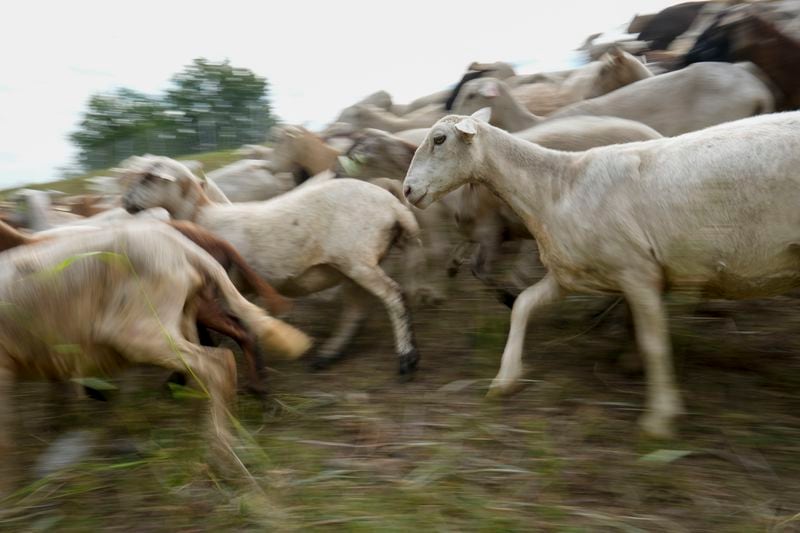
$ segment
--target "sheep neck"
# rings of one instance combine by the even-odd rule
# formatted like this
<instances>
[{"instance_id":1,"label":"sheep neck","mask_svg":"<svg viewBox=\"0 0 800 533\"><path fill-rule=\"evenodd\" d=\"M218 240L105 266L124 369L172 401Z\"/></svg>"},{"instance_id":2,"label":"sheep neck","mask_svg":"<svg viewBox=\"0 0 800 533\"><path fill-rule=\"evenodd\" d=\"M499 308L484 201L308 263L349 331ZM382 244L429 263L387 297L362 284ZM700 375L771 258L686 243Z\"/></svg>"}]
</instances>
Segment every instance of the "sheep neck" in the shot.
<instances>
[{"instance_id":1,"label":"sheep neck","mask_svg":"<svg viewBox=\"0 0 800 533\"><path fill-rule=\"evenodd\" d=\"M505 86L496 99L493 108L493 117L492 124L505 130L511 132L521 131L537 125L545 119L532 113L519 102Z\"/></svg>"},{"instance_id":2,"label":"sheep neck","mask_svg":"<svg viewBox=\"0 0 800 533\"><path fill-rule=\"evenodd\" d=\"M485 185L497 196L504 200L521 219L537 240L546 241L546 236L549 214L553 205L557 203L565 191L569 189L574 179L571 172L580 153L573 153L550 150L517 138L497 128L482 126L478 135L482 137L483 151L479 170L476 174L477 181Z\"/></svg>"},{"instance_id":3,"label":"sheep neck","mask_svg":"<svg viewBox=\"0 0 800 533\"><path fill-rule=\"evenodd\" d=\"M174 213L173 218L195 222L203 208L213 204L213 203L202 189L198 183L194 182L189 182L185 192L185 200L180 213Z\"/></svg>"}]
</instances>

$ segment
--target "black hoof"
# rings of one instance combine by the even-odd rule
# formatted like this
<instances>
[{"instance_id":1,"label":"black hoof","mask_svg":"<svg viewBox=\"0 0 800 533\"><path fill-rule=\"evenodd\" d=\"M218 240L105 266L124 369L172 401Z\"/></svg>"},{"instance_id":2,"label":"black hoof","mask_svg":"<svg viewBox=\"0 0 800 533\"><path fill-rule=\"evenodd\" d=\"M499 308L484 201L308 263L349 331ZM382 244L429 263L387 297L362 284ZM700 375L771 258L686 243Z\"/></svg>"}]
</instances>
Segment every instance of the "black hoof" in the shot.
<instances>
[{"instance_id":1,"label":"black hoof","mask_svg":"<svg viewBox=\"0 0 800 533\"><path fill-rule=\"evenodd\" d=\"M399 355L399 374L402 376L410 376L417 368L419 357L418 350L415 348L409 352Z\"/></svg>"}]
</instances>

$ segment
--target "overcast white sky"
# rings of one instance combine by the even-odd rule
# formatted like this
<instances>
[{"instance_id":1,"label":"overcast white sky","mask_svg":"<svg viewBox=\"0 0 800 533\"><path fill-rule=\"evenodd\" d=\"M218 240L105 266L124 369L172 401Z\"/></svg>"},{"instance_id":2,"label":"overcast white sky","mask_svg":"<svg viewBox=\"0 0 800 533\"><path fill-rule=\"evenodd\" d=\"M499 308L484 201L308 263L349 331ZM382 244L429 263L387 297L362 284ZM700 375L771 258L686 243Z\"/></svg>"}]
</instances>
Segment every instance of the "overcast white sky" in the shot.
<instances>
[{"instance_id":1,"label":"overcast white sky","mask_svg":"<svg viewBox=\"0 0 800 533\"><path fill-rule=\"evenodd\" d=\"M0 187L58 178L56 168L72 161L75 152L66 137L74 129L90 94L123 86L155 94L166 88L170 77L193 59L201 56L214 60L230 59L234 65L249 68L271 81L274 109L284 121L317 125L333 119L339 110L358 98L379 89L388 90L399 103L453 84L472 60L525 62L521 72L560 67L589 34L621 26L636 13L652 12L672 4L675 0L493 0L484 2L417 0L385 2L351 0L266 2L231 0L217 2L137 0L133 2L88 1L49 2L29 0L6 7L0 42L4 63L0 72Z\"/></svg>"}]
</instances>

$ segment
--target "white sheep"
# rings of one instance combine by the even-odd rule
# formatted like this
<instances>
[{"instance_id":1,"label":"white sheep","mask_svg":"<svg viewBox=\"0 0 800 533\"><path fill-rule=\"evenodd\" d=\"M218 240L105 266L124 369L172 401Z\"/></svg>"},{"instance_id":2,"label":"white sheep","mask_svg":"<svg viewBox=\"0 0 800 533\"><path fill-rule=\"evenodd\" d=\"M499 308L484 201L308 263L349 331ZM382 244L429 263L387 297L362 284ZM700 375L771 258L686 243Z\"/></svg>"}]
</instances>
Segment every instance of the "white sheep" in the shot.
<instances>
[{"instance_id":1,"label":"white sheep","mask_svg":"<svg viewBox=\"0 0 800 533\"><path fill-rule=\"evenodd\" d=\"M419 228L413 214L398 199L382 188L353 179L338 179L301 187L268 201L233 204L213 204L203 192L198 178L173 159L151 158L150 166L133 172L126 178L130 185L123 198L123 205L131 212L156 206L165 207L174 218L194 221L230 242L260 275L282 293L291 296L310 294L344 283L345 306L334 334L320 349L316 359L317 366L324 366L340 355L366 313L362 300L365 291L380 299L388 311L394 331L400 372L405 374L415 369L418 359L409 312L399 285L386 275L379 264L395 242L416 244Z\"/></svg>"},{"instance_id":2,"label":"white sheep","mask_svg":"<svg viewBox=\"0 0 800 533\"><path fill-rule=\"evenodd\" d=\"M574 292L623 293L633 313L639 349L645 360L647 376L647 411L640 423L647 432L661 437L672 435L672 421L683 409L672 366L666 315L661 295L666 287L722 298L762 297L782 293L800 284L800 111L746 119L671 138L603 147L575 153L550 150L519 139L474 117L450 116L438 122L417 151L404 183L404 193L411 203L423 209L456 187L472 181L484 184L512 208L536 238L548 275L520 295L513 307L510 330L500 370L491 387L493 393L509 392L517 386L522 373L521 355L526 326L531 313Z\"/></svg>"},{"instance_id":3,"label":"white sheep","mask_svg":"<svg viewBox=\"0 0 800 533\"><path fill-rule=\"evenodd\" d=\"M502 302L507 304L513 300L511 294L499 288L490 276L492 264L499 257L501 244L506 240L531 239L530 233L510 208L479 184L467 184L446 197L446 206L451 217L455 219L461 233L467 240L479 244L472 257L472 272L486 284L497 290ZM568 151L581 151L600 146L661 138L655 130L639 123L623 119L586 116L549 121L514 135L547 148ZM384 176L401 180L407 172L418 146L391 134L379 130L367 129L355 138L354 145L341 161L348 175L355 177ZM449 275L455 275L462 261L463 246L459 246L448 269ZM416 211L417 216L422 222L427 215ZM484 112L495 116L490 108Z\"/></svg>"}]
</instances>

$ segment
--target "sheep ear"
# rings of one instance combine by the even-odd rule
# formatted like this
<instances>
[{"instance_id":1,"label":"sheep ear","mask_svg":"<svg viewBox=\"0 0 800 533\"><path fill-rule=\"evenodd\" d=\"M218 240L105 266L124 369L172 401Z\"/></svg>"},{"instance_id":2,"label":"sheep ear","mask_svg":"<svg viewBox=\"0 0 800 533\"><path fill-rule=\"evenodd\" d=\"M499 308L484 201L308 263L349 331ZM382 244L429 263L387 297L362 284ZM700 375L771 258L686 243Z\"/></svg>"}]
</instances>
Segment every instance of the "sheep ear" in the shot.
<instances>
[{"instance_id":1,"label":"sheep ear","mask_svg":"<svg viewBox=\"0 0 800 533\"><path fill-rule=\"evenodd\" d=\"M490 107L484 107L474 112L471 117L477 120L484 122L489 123L491 119L491 111L492 111Z\"/></svg>"},{"instance_id":2,"label":"sheep ear","mask_svg":"<svg viewBox=\"0 0 800 533\"><path fill-rule=\"evenodd\" d=\"M152 174L155 176L159 178L168 181L173 182L177 181L175 177L171 175L162 173L157 173L159 174Z\"/></svg>"},{"instance_id":3,"label":"sheep ear","mask_svg":"<svg viewBox=\"0 0 800 533\"><path fill-rule=\"evenodd\" d=\"M468 143L471 143L473 139L477 132L474 121L471 117L467 117L458 122L455 126L456 130L460 133L463 140Z\"/></svg>"}]
</instances>

